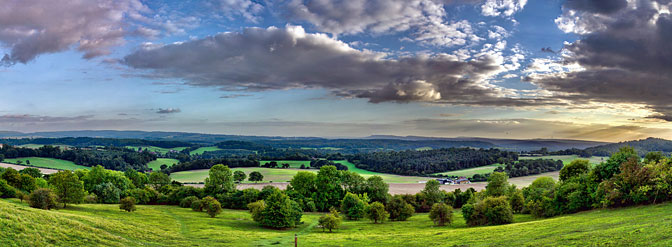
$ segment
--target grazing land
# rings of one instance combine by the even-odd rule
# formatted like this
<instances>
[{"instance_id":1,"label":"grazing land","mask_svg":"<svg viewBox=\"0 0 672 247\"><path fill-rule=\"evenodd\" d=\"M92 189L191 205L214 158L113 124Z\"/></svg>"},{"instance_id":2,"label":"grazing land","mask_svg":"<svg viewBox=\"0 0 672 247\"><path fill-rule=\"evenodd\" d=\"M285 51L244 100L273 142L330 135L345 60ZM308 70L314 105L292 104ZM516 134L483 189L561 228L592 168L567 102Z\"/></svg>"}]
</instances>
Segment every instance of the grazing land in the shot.
<instances>
[{"instance_id":1,"label":"grazing land","mask_svg":"<svg viewBox=\"0 0 672 247\"><path fill-rule=\"evenodd\" d=\"M89 169L89 167L78 165L70 161L63 160L50 158L34 157L28 157L24 158L4 159L3 162L16 164L20 159L23 165L45 168L50 168L64 170ZM27 161L30 161L30 164L27 164Z\"/></svg>"},{"instance_id":2,"label":"grazing land","mask_svg":"<svg viewBox=\"0 0 672 247\"><path fill-rule=\"evenodd\" d=\"M200 155L204 153L205 152L209 151L213 151L224 150L214 146L210 146L208 147L202 147L197 149L190 152L190 155Z\"/></svg>"},{"instance_id":3,"label":"grazing land","mask_svg":"<svg viewBox=\"0 0 672 247\"><path fill-rule=\"evenodd\" d=\"M479 167L453 171L438 173L433 174L436 175L443 175L463 177L473 177L473 175L478 174L482 174L491 173L498 167L503 166L500 164L495 164L491 165Z\"/></svg>"},{"instance_id":4,"label":"grazing land","mask_svg":"<svg viewBox=\"0 0 672 247\"><path fill-rule=\"evenodd\" d=\"M149 168L150 168L154 171L158 171L162 170L160 169L161 165L166 165L169 167L175 164L177 164L180 162L179 161L175 159L165 158L157 158L157 160L152 161L147 164Z\"/></svg>"},{"instance_id":5,"label":"grazing land","mask_svg":"<svg viewBox=\"0 0 672 247\"><path fill-rule=\"evenodd\" d=\"M164 154L170 152L170 151L174 151L178 152L183 150L187 148L187 147L166 148L164 148L153 146L126 146L126 148L130 148L136 150L140 149L138 148L146 149L151 152Z\"/></svg>"},{"instance_id":6,"label":"grazing land","mask_svg":"<svg viewBox=\"0 0 672 247\"><path fill-rule=\"evenodd\" d=\"M579 159L587 159L593 166L607 160L610 157L598 156L593 156L589 158L584 158L580 157L577 155L546 155L548 156L543 156L521 157L518 159L545 159L562 160L565 165L570 163L574 160Z\"/></svg>"},{"instance_id":7,"label":"grazing land","mask_svg":"<svg viewBox=\"0 0 672 247\"><path fill-rule=\"evenodd\" d=\"M324 233L317 227L318 213L305 213L302 218L303 224L296 228L285 230L274 230L261 227L253 221L247 211L225 209L217 218L209 218L206 214L175 206L137 205L137 211L130 213L119 210L118 205L92 204L71 205L64 209L46 211L29 207L17 199L1 199L0 204L0 239L12 246L98 246L265 246L269 245L292 246L296 233L301 246L426 246L430 243L443 246L643 246L672 246L672 218L669 213L672 209L672 203L616 209L595 210L546 219L535 219L529 215L514 215L514 224L468 228L459 210L455 211L453 224L446 227L434 227L426 213L416 214L407 221L375 224L365 220L355 221L344 220L340 228L333 233Z\"/></svg>"},{"instance_id":8,"label":"grazing land","mask_svg":"<svg viewBox=\"0 0 672 247\"><path fill-rule=\"evenodd\" d=\"M19 147L29 148L36 149L40 148L46 145L40 144L25 144L23 145L19 145ZM73 147L69 145L50 145L53 146L57 146L61 148L62 149L68 149Z\"/></svg>"}]
</instances>

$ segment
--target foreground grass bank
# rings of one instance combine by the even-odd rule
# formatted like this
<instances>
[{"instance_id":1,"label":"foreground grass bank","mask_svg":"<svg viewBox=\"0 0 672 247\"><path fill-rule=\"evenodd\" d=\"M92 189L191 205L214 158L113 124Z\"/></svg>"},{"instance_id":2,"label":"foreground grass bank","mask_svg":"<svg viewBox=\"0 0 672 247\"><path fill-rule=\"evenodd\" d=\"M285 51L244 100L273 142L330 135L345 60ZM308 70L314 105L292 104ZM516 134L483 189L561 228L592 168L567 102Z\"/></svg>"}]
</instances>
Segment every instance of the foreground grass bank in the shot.
<instances>
[{"instance_id":1,"label":"foreground grass bank","mask_svg":"<svg viewBox=\"0 0 672 247\"><path fill-rule=\"evenodd\" d=\"M367 221L343 221L342 228L333 233L324 233L316 227L319 214L304 214L302 226L287 230L274 230L258 227L246 211L226 210L216 218L209 218L206 214L172 206L138 206L137 212L129 213L120 211L117 205L83 204L70 206L66 209L46 211L31 208L15 199L0 199L0 237L3 241L3 246L230 246L290 246L296 233L299 238L299 246L545 246L672 246L672 203L617 209L596 210L547 219L536 220L527 215L516 215L514 224L468 228L458 211L455 215L455 223L449 227L434 227L426 214L417 214L404 222L386 222L382 224L373 224Z\"/></svg>"}]
</instances>

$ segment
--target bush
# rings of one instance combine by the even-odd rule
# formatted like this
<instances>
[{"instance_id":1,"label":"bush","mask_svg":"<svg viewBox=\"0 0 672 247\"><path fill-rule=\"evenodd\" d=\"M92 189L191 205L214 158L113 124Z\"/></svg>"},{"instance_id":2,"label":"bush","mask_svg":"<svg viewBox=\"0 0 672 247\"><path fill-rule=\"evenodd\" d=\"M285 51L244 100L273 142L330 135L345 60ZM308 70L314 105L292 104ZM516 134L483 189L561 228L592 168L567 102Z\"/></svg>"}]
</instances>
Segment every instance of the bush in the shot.
<instances>
[{"instance_id":1,"label":"bush","mask_svg":"<svg viewBox=\"0 0 672 247\"><path fill-rule=\"evenodd\" d=\"M411 217L415 211L414 207L406 202L401 195L395 195L386 206L387 211L389 212L389 216L390 220L397 221L404 221Z\"/></svg>"},{"instance_id":2,"label":"bush","mask_svg":"<svg viewBox=\"0 0 672 247\"><path fill-rule=\"evenodd\" d=\"M453 215L453 208L444 203L437 203L432 206L432 208L430 211L429 218L433 221L435 225L440 226L449 225L452 223Z\"/></svg>"},{"instance_id":3,"label":"bush","mask_svg":"<svg viewBox=\"0 0 672 247\"><path fill-rule=\"evenodd\" d=\"M217 215L221 213L222 210L221 205L216 199L210 196L207 196L201 200L202 204L202 206L206 211L206 212L209 216L213 218Z\"/></svg>"},{"instance_id":4,"label":"bush","mask_svg":"<svg viewBox=\"0 0 672 247\"><path fill-rule=\"evenodd\" d=\"M119 203L120 198L121 190L116 187L113 183L108 182L106 183L102 183L95 186L93 191L97 196L100 202L103 203L112 204Z\"/></svg>"},{"instance_id":5,"label":"bush","mask_svg":"<svg viewBox=\"0 0 672 247\"><path fill-rule=\"evenodd\" d=\"M332 208L331 213L321 216L318 221L318 226L322 227L323 231L328 228L329 232L333 232L331 231L339 227L341 223L341 219L337 211L333 209Z\"/></svg>"},{"instance_id":6,"label":"bush","mask_svg":"<svg viewBox=\"0 0 672 247\"><path fill-rule=\"evenodd\" d=\"M253 219L258 219L258 221L262 226L280 229L295 227L300 222L302 215L301 207L296 202L292 201L289 197L279 190L275 190L264 202L264 206L257 216L253 215Z\"/></svg>"},{"instance_id":7,"label":"bush","mask_svg":"<svg viewBox=\"0 0 672 247\"><path fill-rule=\"evenodd\" d=\"M478 203L476 205L467 207L467 205L463 206L463 213L468 225L472 226L483 225L494 225L507 224L513 222L513 213L506 196L501 196L499 197L489 197Z\"/></svg>"},{"instance_id":8,"label":"bush","mask_svg":"<svg viewBox=\"0 0 672 247\"><path fill-rule=\"evenodd\" d=\"M191 204L191 208L193 211L202 212L203 210L203 206L204 206L201 200L193 200Z\"/></svg>"},{"instance_id":9,"label":"bush","mask_svg":"<svg viewBox=\"0 0 672 247\"><path fill-rule=\"evenodd\" d=\"M347 219L352 220L358 220L364 217L367 204L364 200L358 196L354 194L348 192L341 202L341 210Z\"/></svg>"},{"instance_id":10,"label":"bush","mask_svg":"<svg viewBox=\"0 0 672 247\"><path fill-rule=\"evenodd\" d=\"M254 221L256 222L260 222L262 218L262 214L261 213L265 208L265 203L263 200L259 200L259 201L251 203L250 202L247 206Z\"/></svg>"},{"instance_id":11,"label":"bush","mask_svg":"<svg viewBox=\"0 0 672 247\"><path fill-rule=\"evenodd\" d=\"M5 198L14 198L16 195L16 189L7 183L8 182L0 178L0 197Z\"/></svg>"},{"instance_id":12,"label":"bush","mask_svg":"<svg viewBox=\"0 0 672 247\"><path fill-rule=\"evenodd\" d=\"M191 208L192 202L199 200L198 197L194 196L190 196L183 198L180 202L179 206L183 208Z\"/></svg>"},{"instance_id":13,"label":"bush","mask_svg":"<svg viewBox=\"0 0 672 247\"><path fill-rule=\"evenodd\" d=\"M583 174L588 173L590 169L590 164L588 160L582 159L576 159L578 160L573 160L570 164L566 165L560 170L559 174L559 178L562 182L563 181L567 180L573 177L579 176Z\"/></svg>"},{"instance_id":14,"label":"bush","mask_svg":"<svg viewBox=\"0 0 672 247\"><path fill-rule=\"evenodd\" d=\"M521 213L524 209L525 204L525 200L523 194L521 190L516 190L510 195L509 200L509 202L514 213Z\"/></svg>"},{"instance_id":15,"label":"bush","mask_svg":"<svg viewBox=\"0 0 672 247\"><path fill-rule=\"evenodd\" d=\"M373 202L373 203L369 205L366 211L366 215L368 219L369 219L375 223L382 223L386 219L390 216L389 215L385 210L385 206L382 203L378 202Z\"/></svg>"},{"instance_id":16,"label":"bush","mask_svg":"<svg viewBox=\"0 0 672 247\"><path fill-rule=\"evenodd\" d=\"M56 195L49 189L44 188L40 188L32 192L29 196L29 203L31 207L36 208L48 210L56 207Z\"/></svg>"},{"instance_id":17,"label":"bush","mask_svg":"<svg viewBox=\"0 0 672 247\"><path fill-rule=\"evenodd\" d=\"M136 210L136 199L132 197L126 197L122 199L121 198L119 208L128 212L131 212Z\"/></svg>"},{"instance_id":18,"label":"bush","mask_svg":"<svg viewBox=\"0 0 672 247\"><path fill-rule=\"evenodd\" d=\"M84 197L84 202L89 204L93 204L98 202L97 196L94 194L89 194Z\"/></svg>"}]
</instances>

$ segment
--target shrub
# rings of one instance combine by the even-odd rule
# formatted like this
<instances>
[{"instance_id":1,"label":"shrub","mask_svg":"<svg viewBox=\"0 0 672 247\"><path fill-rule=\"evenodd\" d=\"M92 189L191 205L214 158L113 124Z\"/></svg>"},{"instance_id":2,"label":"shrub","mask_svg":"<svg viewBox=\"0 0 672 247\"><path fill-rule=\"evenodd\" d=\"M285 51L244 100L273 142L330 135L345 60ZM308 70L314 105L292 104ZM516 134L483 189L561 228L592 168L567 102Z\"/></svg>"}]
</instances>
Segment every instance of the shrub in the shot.
<instances>
[{"instance_id":1,"label":"shrub","mask_svg":"<svg viewBox=\"0 0 672 247\"><path fill-rule=\"evenodd\" d=\"M128 212L131 212L136 210L136 202L135 198L131 197L126 197L122 199L121 198L119 208Z\"/></svg>"},{"instance_id":2,"label":"shrub","mask_svg":"<svg viewBox=\"0 0 672 247\"><path fill-rule=\"evenodd\" d=\"M378 202L373 202L373 203L369 205L366 211L366 215L368 219L369 219L375 223L382 223L386 219L390 216L389 215L385 210L385 206L382 203Z\"/></svg>"},{"instance_id":3,"label":"shrub","mask_svg":"<svg viewBox=\"0 0 672 247\"><path fill-rule=\"evenodd\" d=\"M514 213L519 213L523 211L525 204L525 200L523 194L521 190L515 190L510 196L509 198L509 202Z\"/></svg>"},{"instance_id":4,"label":"shrub","mask_svg":"<svg viewBox=\"0 0 672 247\"><path fill-rule=\"evenodd\" d=\"M213 218L217 215L221 213L222 210L221 205L216 199L210 196L207 196L201 200L202 206L205 210L208 215Z\"/></svg>"},{"instance_id":5,"label":"shrub","mask_svg":"<svg viewBox=\"0 0 672 247\"><path fill-rule=\"evenodd\" d=\"M358 196L354 194L348 192L341 202L341 210L347 219L352 220L358 220L364 217L367 204L364 200Z\"/></svg>"},{"instance_id":6,"label":"shrub","mask_svg":"<svg viewBox=\"0 0 672 247\"><path fill-rule=\"evenodd\" d=\"M150 196L151 196L150 192L144 189L136 188L137 189L132 189L127 191L127 195L136 199L138 204L146 204L150 202Z\"/></svg>"},{"instance_id":7,"label":"shrub","mask_svg":"<svg viewBox=\"0 0 672 247\"><path fill-rule=\"evenodd\" d=\"M202 201L200 200L193 200L191 204L191 208L193 211L202 212L203 210L204 205Z\"/></svg>"},{"instance_id":8,"label":"shrub","mask_svg":"<svg viewBox=\"0 0 672 247\"><path fill-rule=\"evenodd\" d=\"M108 182L106 183L102 183L95 186L93 191L97 196L99 200L101 203L114 204L119 202L120 198L121 190L117 188L114 184Z\"/></svg>"},{"instance_id":9,"label":"shrub","mask_svg":"<svg viewBox=\"0 0 672 247\"><path fill-rule=\"evenodd\" d=\"M36 208L48 210L56 207L56 195L49 189L44 188L40 188L32 192L29 196L29 203L31 207Z\"/></svg>"},{"instance_id":10,"label":"shrub","mask_svg":"<svg viewBox=\"0 0 672 247\"><path fill-rule=\"evenodd\" d=\"M302 212L300 206L281 191L275 190L264 202L264 206L257 216L253 215L253 218L258 219L258 221L262 226L280 229L295 227L299 223L302 216Z\"/></svg>"},{"instance_id":11,"label":"shrub","mask_svg":"<svg viewBox=\"0 0 672 247\"><path fill-rule=\"evenodd\" d=\"M194 196L190 196L183 198L180 202L179 206L183 208L191 208L192 202L199 200L198 197Z\"/></svg>"},{"instance_id":12,"label":"shrub","mask_svg":"<svg viewBox=\"0 0 672 247\"><path fill-rule=\"evenodd\" d=\"M335 209L332 208L331 213L321 216L318 221L318 224L323 230L328 229L330 233L332 230L337 228L339 227L341 223L341 219L338 213Z\"/></svg>"},{"instance_id":13,"label":"shrub","mask_svg":"<svg viewBox=\"0 0 672 247\"><path fill-rule=\"evenodd\" d=\"M470 206L466 209L466 213L464 208L468 205L463 206L463 213L468 225L472 226L483 225L494 225L507 224L513 222L513 213L506 196L502 196L500 197L489 197L478 203L472 207Z\"/></svg>"},{"instance_id":14,"label":"shrub","mask_svg":"<svg viewBox=\"0 0 672 247\"><path fill-rule=\"evenodd\" d=\"M16 189L7 183L8 182L0 178L0 197L5 198L14 198L16 195Z\"/></svg>"},{"instance_id":15,"label":"shrub","mask_svg":"<svg viewBox=\"0 0 672 247\"><path fill-rule=\"evenodd\" d=\"M397 221L404 221L411 217L415 211L414 207L406 202L401 195L395 195L390 201L387 205L386 208L389 213L390 220Z\"/></svg>"},{"instance_id":16,"label":"shrub","mask_svg":"<svg viewBox=\"0 0 672 247\"><path fill-rule=\"evenodd\" d=\"M262 218L262 214L261 213L265 208L265 203L263 200L259 200L259 201L251 203L250 202L247 206L254 221L256 222L260 222Z\"/></svg>"},{"instance_id":17,"label":"shrub","mask_svg":"<svg viewBox=\"0 0 672 247\"><path fill-rule=\"evenodd\" d=\"M486 195L489 196L494 196L496 197L505 195L509 185L508 180L508 176L506 173L502 172L493 172L488 178L488 183L486 186Z\"/></svg>"},{"instance_id":18,"label":"shrub","mask_svg":"<svg viewBox=\"0 0 672 247\"><path fill-rule=\"evenodd\" d=\"M93 204L98 202L97 196L96 195L91 193L91 194L86 195L84 198L84 202L89 204Z\"/></svg>"},{"instance_id":19,"label":"shrub","mask_svg":"<svg viewBox=\"0 0 672 247\"><path fill-rule=\"evenodd\" d=\"M449 225L452 223L453 215L453 208L444 203L437 203L432 206L432 208L430 211L429 218L433 221L435 225L440 226Z\"/></svg>"}]
</instances>

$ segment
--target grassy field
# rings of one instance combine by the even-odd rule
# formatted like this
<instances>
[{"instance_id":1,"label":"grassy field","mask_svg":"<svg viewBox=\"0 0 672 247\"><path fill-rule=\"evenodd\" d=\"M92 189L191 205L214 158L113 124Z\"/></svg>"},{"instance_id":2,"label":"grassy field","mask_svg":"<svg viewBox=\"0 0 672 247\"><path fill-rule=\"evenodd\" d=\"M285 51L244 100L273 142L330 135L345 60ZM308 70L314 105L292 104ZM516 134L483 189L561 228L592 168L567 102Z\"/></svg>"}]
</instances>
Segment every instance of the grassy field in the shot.
<instances>
[{"instance_id":1,"label":"grassy field","mask_svg":"<svg viewBox=\"0 0 672 247\"><path fill-rule=\"evenodd\" d=\"M32 157L28 157L24 158L6 159L2 162L16 164L17 160L21 160L23 165L28 165L26 161L29 160L30 162L30 166L67 170L86 169L90 169L90 167L83 166L74 164L73 162L69 161L50 158Z\"/></svg>"},{"instance_id":2,"label":"grassy field","mask_svg":"<svg viewBox=\"0 0 672 247\"><path fill-rule=\"evenodd\" d=\"M197 149L190 152L190 155L193 155L198 154L198 155L202 154L207 151L214 151L223 150L219 148L214 146L209 146L211 147L202 147Z\"/></svg>"},{"instance_id":3,"label":"grassy field","mask_svg":"<svg viewBox=\"0 0 672 247\"><path fill-rule=\"evenodd\" d=\"M538 246L672 246L672 204L665 204L606 210L596 210L559 217L535 220L530 215L515 215L513 224L499 226L467 227L459 211L455 212L453 225L446 227L434 227L426 214L416 214L407 221L376 224L366 221L343 221L341 228L332 233L324 233L317 226L318 213L305 213L302 219L303 224L296 228L285 230L274 230L260 227L252 221L247 211L237 210L225 210L215 218L210 218L204 213L173 206L155 206L139 205L136 212L130 213L118 210L118 205L86 204L70 206L66 209L46 211L30 208L15 199L1 199L0 204L0 237L3 241L3 246L227 246L293 246L294 234L298 234L299 246Z\"/></svg>"},{"instance_id":4,"label":"grassy field","mask_svg":"<svg viewBox=\"0 0 672 247\"><path fill-rule=\"evenodd\" d=\"M165 164L166 165L169 167L175 164L179 163L179 161L175 159L163 158L157 158L157 160L153 161L152 161L147 164L149 168L150 168L154 171L160 171L160 166Z\"/></svg>"},{"instance_id":5,"label":"grassy field","mask_svg":"<svg viewBox=\"0 0 672 247\"><path fill-rule=\"evenodd\" d=\"M435 175L441 175L458 176L471 177L475 174L481 174L492 173L497 167L502 166L499 164L493 164L493 165L478 167L472 168L453 171L439 173L435 173Z\"/></svg>"},{"instance_id":6,"label":"grassy field","mask_svg":"<svg viewBox=\"0 0 672 247\"><path fill-rule=\"evenodd\" d=\"M245 168L232 168L232 170L239 170L244 172L249 175L253 171L259 171L264 177L263 182L288 182L299 171L317 172L317 169L288 169L274 168L252 167L247 167ZM349 171L357 172L365 178L375 175L379 175L388 183L417 183L420 181L426 181L430 179L426 177L404 176L389 174L379 173L356 168L352 163L345 161L335 161L349 167ZM194 183L203 182L208 175L208 170L194 170L190 171L173 172L170 177L180 182ZM249 183L249 181L245 181L245 183Z\"/></svg>"},{"instance_id":7,"label":"grassy field","mask_svg":"<svg viewBox=\"0 0 672 247\"><path fill-rule=\"evenodd\" d=\"M45 145L41 144L23 144L25 145L20 145L17 147L29 148L33 149L37 149L42 147ZM53 146L57 146L61 148L61 149L65 149L72 148L72 146L68 145L50 145Z\"/></svg>"},{"instance_id":8,"label":"grassy field","mask_svg":"<svg viewBox=\"0 0 672 247\"><path fill-rule=\"evenodd\" d=\"M589 158L582 158L577 155L548 155L548 156L526 157L521 157L518 159L547 159L562 160L564 164L568 164L572 161L576 159L588 159L591 164L595 165L607 160L609 158L607 157L597 156L593 156Z\"/></svg>"}]
</instances>

